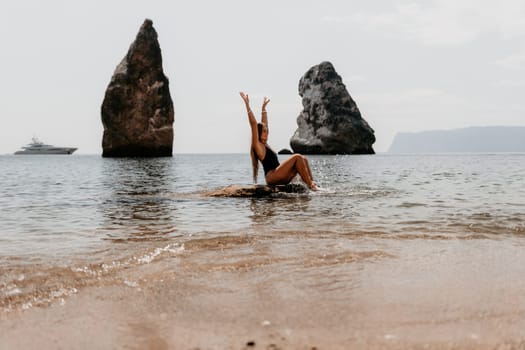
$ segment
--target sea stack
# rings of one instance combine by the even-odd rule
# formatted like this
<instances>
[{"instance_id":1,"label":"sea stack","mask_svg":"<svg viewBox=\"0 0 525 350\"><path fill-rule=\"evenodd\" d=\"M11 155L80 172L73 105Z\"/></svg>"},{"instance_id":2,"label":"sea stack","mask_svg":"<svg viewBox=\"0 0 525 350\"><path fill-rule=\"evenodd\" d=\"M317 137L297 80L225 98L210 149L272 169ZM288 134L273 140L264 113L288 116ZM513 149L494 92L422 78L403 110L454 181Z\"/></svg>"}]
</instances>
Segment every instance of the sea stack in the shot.
<instances>
[{"instance_id":1,"label":"sea stack","mask_svg":"<svg viewBox=\"0 0 525 350\"><path fill-rule=\"evenodd\" d=\"M107 88L101 110L101 114L104 131L102 143L103 151L102 157L145 157L172 156L174 111L173 104L170 94L168 78L163 73L161 50L153 24L152 20L146 19L142 25L134 41L131 45L126 55L117 67Z\"/></svg>"},{"instance_id":2,"label":"sea stack","mask_svg":"<svg viewBox=\"0 0 525 350\"><path fill-rule=\"evenodd\" d=\"M290 144L294 152L306 154L375 154L372 146L375 141L374 131L362 117L356 104L348 92L340 77L330 62L324 62L311 68L304 74L299 83L299 94L302 98L303 110L297 118L298 128L290 140Z\"/></svg>"}]
</instances>

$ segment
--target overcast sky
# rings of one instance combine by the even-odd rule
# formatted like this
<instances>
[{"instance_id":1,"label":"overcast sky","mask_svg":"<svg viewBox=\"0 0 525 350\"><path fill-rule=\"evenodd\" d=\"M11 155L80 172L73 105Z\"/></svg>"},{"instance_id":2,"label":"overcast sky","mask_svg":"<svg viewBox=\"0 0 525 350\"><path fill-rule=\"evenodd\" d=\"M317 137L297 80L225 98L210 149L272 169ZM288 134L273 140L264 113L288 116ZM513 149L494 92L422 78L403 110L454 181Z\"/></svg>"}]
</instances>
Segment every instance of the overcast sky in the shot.
<instances>
[{"instance_id":1,"label":"overcast sky","mask_svg":"<svg viewBox=\"0 0 525 350\"><path fill-rule=\"evenodd\" d=\"M326 60L332 62L364 117L375 131L377 140L374 147L378 152L387 151L396 132L492 125L525 125L525 2L521 0L334 1L282 0L253 1L245 0L140 1L4 0L0 5L0 154L12 153L35 136L52 145L79 147L78 153L101 154L102 127L100 109L104 94L114 70L126 53L145 18L151 18L159 36L165 73L169 79L175 110L174 153L248 152L249 144L249 127L239 91L249 92L254 111L259 111L263 96L269 96L270 143L276 150L287 146L297 126L296 119L302 108L297 89L300 78L310 67Z\"/></svg>"}]
</instances>

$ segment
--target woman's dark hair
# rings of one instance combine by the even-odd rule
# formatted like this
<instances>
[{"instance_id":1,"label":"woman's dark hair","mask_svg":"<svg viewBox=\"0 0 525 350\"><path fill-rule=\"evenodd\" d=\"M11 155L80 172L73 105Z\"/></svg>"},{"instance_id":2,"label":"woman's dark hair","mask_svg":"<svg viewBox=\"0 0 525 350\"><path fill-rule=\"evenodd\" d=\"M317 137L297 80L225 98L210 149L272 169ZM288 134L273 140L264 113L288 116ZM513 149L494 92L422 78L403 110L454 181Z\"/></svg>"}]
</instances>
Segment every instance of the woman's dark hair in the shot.
<instances>
[{"instance_id":1,"label":"woman's dark hair","mask_svg":"<svg viewBox=\"0 0 525 350\"><path fill-rule=\"evenodd\" d=\"M258 183L257 182L259 164L258 161L259 160L256 152L253 146L253 144L250 152L252 164L253 178L254 184ZM262 133L263 127L264 126L262 123L258 123L257 126L258 135L258 139L260 142L260 137Z\"/></svg>"}]
</instances>

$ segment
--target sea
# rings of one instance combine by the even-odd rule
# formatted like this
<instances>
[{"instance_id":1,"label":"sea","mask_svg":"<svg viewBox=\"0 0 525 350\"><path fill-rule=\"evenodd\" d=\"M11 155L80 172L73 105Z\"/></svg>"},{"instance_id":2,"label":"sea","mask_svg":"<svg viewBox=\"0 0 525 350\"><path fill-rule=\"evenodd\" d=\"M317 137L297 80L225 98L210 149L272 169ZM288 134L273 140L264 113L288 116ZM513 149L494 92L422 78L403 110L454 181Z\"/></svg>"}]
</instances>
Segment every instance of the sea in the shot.
<instances>
[{"instance_id":1,"label":"sea","mask_svg":"<svg viewBox=\"0 0 525 350\"><path fill-rule=\"evenodd\" d=\"M208 192L230 185L252 185L250 158L248 154L179 154L164 158L103 158L99 155L0 156L0 313L7 313L64 302L85 287L110 283L120 271L154 264L163 259L188 253L184 245L195 239L225 236L290 238L297 233L294 249L300 251L310 234L316 237L331 237L342 242L364 239L369 247L380 246L387 254L407 240L478 240L523 245L525 234L525 153L487 153L483 154L400 154L309 156L312 173L321 190L316 192L277 194L267 198L220 198L207 196ZM288 156L279 155L281 162ZM265 181L261 172L259 182Z\"/></svg>"}]
</instances>

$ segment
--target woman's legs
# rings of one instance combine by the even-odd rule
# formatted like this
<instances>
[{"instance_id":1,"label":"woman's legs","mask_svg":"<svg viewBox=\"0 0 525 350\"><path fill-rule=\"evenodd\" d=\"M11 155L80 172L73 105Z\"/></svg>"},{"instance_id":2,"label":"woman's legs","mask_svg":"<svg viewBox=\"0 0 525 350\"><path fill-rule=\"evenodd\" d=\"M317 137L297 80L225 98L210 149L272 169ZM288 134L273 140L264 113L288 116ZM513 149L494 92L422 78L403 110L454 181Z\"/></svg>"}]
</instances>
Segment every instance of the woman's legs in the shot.
<instances>
[{"instance_id":1,"label":"woman's legs","mask_svg":"<svg viewBox=\"0 0 525 350\"><path fill-rule=\"evenodd\" d=\"M307 171L311 180L313 181L313 178L312 173L310 168L309 163L306 157L303 156L306 166Z\"/></svg>"},{"instance_id":2,"label":"woman's legs","mask_svg":"<svg viewBox=\"0 0 525 350\"><path fill-rule=\"evenodd\" d=\"M266 179L267 183L271 185L288 184L298 172L303 181L311 189L318 189L314 181L313 180L307 159L303 156L299 154L294 154L273 171L267 174Z\"/></svg>"},{"instance_id":3,"label":"woman's legs","mask_svg":"<svg viewBox=\"0 0 525 350\"><path fill-rule=\"evenodd\" d=\"M317 185L313 180L312 172L311 171L308 160L305 156L302 156L305 163L306 169L310 179L311 180L310 189L314 190L318 190L318 186Z\"/></svg>"}]
</instances>

